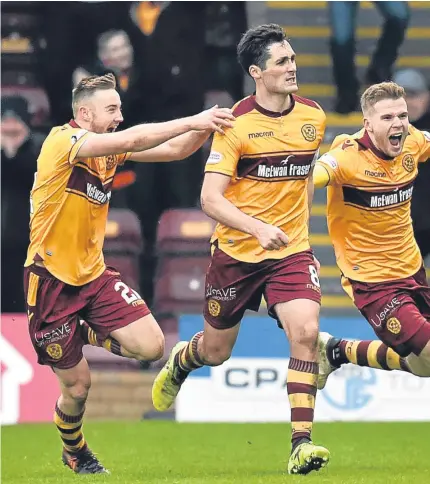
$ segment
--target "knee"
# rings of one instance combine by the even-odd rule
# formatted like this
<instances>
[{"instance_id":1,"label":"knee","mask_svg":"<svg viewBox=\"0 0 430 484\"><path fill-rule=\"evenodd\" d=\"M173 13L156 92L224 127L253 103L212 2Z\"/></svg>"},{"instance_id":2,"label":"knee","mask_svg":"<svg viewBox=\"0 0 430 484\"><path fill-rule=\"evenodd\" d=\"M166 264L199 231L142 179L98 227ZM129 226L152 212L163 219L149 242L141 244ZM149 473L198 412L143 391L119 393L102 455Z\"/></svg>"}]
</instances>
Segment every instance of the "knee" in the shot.
<instances>
[{"instance_id":1,"label":"knee","mask_svg":"<svg viewBox=\"0 0 430 484\"><path fill-rule=\"evenodd\" d=\"M231 348L225 348L217 346L211 347L207 347L203 346L203 354L204 352L203 358L206 365L211 366L218 366L222 364L230 358L231 354Z\"/></svg>"},{"instance_id":2,"label":"knee","mask_svg":"<svg viewBox=\"0 0 430 484\"><path fill-rule=\"evenodd\" d=\"M89 380L79 380L70 386L65 386L65 392L67 397L71 399L75 402L79 404L83 404L86 402L91 385L91 381Z\"/></svg>"},{"instance_id":3,"label":"knee","mask_svg":"<svg viewBox=\"0 0 430 484\"><path fill-rule=\"evenodd\" d=\"M311 349L316 349L317 345L318 335L318 321L308 321L294 328L290 328L290 344L295 346L299 345Z\"/></svg>"},{"instance_id":4,"label":"knee","mask_svg":"<svg viewBox=\"0 0 430 484\"><path fill-rule=\"evenodd\" d=\"M156 361L162 358L164 354L165 348L165 343L164 336L161 331L156 334L148 341L136 342L136 345L129 350L136 355L136 359L144 361Z\"/></svg>"}]
</instances>

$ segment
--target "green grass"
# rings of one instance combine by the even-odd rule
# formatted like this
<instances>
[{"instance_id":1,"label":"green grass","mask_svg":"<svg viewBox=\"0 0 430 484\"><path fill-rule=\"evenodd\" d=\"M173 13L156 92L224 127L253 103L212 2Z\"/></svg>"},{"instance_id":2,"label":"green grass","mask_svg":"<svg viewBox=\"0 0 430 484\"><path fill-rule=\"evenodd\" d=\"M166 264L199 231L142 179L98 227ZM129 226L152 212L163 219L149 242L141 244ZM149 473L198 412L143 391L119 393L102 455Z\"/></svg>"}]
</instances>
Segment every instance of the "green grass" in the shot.
<instances>
[{"instance_id":1,"label":"green grass","mask_svg":"<svg viewBox=\"0 0 430 484\"><path fill-rule=\"evenodd\" d=\"M112 474L108 476L86 476L82 478L85 483L99 482L133 484L258 484L272 484L290 482L317 482L323 484L359 484L430 483L430 423L387 423L383 424L345 423L315 424L314 441L330 448L332 458L328 468L305 476L288 476L285 472L289 446L289 426L281 424L184 424L150 421L141 422L89 423L85 425L85 434L89 444ZM52 484L77 483L80 478L62 465L60 459L60 441L52 424L3 427L2 432L2 481L6 484Z\"/></svg>"}]
</instances>

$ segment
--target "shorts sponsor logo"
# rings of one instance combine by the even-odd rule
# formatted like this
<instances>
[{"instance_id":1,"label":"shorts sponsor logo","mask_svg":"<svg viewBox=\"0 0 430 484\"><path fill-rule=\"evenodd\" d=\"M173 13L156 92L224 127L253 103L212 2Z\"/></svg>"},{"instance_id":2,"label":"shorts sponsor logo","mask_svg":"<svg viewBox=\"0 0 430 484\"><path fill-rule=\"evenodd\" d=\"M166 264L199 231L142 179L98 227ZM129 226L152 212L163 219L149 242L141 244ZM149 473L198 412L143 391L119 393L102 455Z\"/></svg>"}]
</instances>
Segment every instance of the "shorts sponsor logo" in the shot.
<instances>
[{"instance_id":1,"label":"shorts sponsor logo","mask_svg":"<svg viewBox=\"0 0 430 484\"><path fill-rule=\"evenodd\" d=\"M380 313L376 314L376 317L370 319L371 324L376 327L381 327L382 323L386 320L387 316L395 309L400 306L400 302L395 296L383 309ZM397 319L395 318L390 318L393 319Z\"/></svg>"},{"instance_id":2,"label":"shorts sponsor logo","mask_svg":"<svg viewBox=\"0 0 430 484\"><path fill-rule=\"evenodd\" d=\"M397 318L393 317L387 320L387 328L391 333L396 335L400 333L401 329L401 324L399 320Z\"/></svg>"},{"instance_id":3,"label":"shorts sponsor logo","mask_svg":"<svg viewBox=\"0 0 430 484\"><path fill-rule=\"evenodd\" d=\"M211 298L218 301L230 301L236 299L236 289L237 288L233 287L218 289L214 288L212 285L208 285L206 289L206 298Z\"/></svg>"},{"instance_id":4,"label":"shorts sponsor logo","mask_svg":"<svg viewBox=\"0 0 430 484\"><path fill-rule=\"evenodd\" d=\"M91 183L87 183L87 194L88 198L89 198L100 203L100 204L104 204L110 201L111 195L111 191L110 191L106 193L103 191L99 190L96 186Z\"/></svg>"},{"instance_id":5,"label":"shorts sponsor logo","mask_svg":"<svg viewBox=\"0 0 430 484\"><path fill-rule=\"evenodd\" d=\"M413 156L409 154L408 154L404 156L402 160L402 165L407 172L411 172L413 171L415 166L415 162Z\"/></svg>"},{"instance_id":6,"label":"shorts sponsor logo","mask_svg":"<svg viewBox=\"0 0 430 484\"><path fill-rule=\"evenodd\" d=\"M272 137L274 136L274 132L272 131L267 131L265 132L249 133L248 136L249 139L251 139L263 137Z\"/></svg>"},{"instance_id":7,"label":"shorts sponsor logo","mask_svg":"<svg viewBox=\"0 0 430 484\"><path fill-rule=\"evenodd\" d=\"M64 323L63 325L50 331L39 331L34 334L35 344L40 347L47 343L53 343L61 340L65 338L71 334L71 329L69 323Z\"/></svg>"},{"instance_id":8,"label":"shorts sponsor logo","mask_svg":"<svg viewBox=\"0 0 430 484\"><path fill-rule=\"evenodd\" d=\"M207 160L207 164L217 164L222 161L223 155L220 153L215 151L211 151Z\"/></svg>"},{"instance_id":9,"label":"shorts sponsor logo","mask_svg":"<svg viewBox=\"0 0 430 484\"><path fill-rule=\"evenodd\" d=\"M47 345L46 351L51 358L55 360L59 360L62 356L63 353L62 348L59 344L54 343Z\"/></svg>"},{"instance_id":10,"label":"shorts sponsor logo","mask_svg":"<svg viewBox=\"0 0 430 484\"><path fill-rule=\"evenodd\" d=\"M324 154L318 161L323 163L327 165L333 169L334 170L338 168L338 164L335 158L332 156L328 154Z\"/></svg>"},{"instance_id":11,"label":"shorts sponsor logo","mask_svg":"<svg viewBox=\"0 0 430 484\"><path fill-rule=\"evenodd\" d=\"M382 178L386 177L386 173L373 171L367 170L364 171L365 175L371 177Z\"/></svg>"},{"instance_id":12,"label":"shorts sponsor logo","mask_svg":"<svg viewBox=\"0 0 430 484\"><path fill-rule=\"evenodd\" d=\"M212 299L211 298L208 302L208 309L211 316L215 317L219 316L221 309L221 305L216 300Z\"/></svg>"},{"instance_id":13,"label":"shorts sponsor logo","mask_svg":"<svg viewBox=\"0 0 430 484\"><path fill-rule=\"evenodd\" d=\"M311 142L316 140L316 127L310 124L306 124L302 126L301 131L302 134L305 140Z\"/></svg>"}]
</instances>

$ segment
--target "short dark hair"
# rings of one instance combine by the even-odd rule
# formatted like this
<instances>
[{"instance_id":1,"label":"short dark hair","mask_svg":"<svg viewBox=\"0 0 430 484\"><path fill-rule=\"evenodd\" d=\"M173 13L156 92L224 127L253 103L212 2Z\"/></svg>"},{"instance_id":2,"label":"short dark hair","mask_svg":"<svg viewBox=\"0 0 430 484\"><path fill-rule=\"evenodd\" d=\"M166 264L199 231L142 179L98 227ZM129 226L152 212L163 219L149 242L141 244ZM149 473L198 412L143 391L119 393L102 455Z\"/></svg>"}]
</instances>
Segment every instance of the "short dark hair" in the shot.
<instances>
[{"instance_id":1,"label":"short dark hair","mask_svg":"<svg viewBox=\"0 0 430 484\"><path fill-rule=\"evenodd\" d=\"M72 102L73 112L76 116L78 103L84 98L91 96L95 92L99 90L116 89L116 80L114 75L110 73L100 76L95 75L85 78L80 81L76 87L72 92Z\"/></svg>"},{"instance_id":2,"label":"short dark hair","mask_svg":"<svg viewBox=\"0 0 430 484\"><path fill-rule=\"evenodd\" d=\"M264 24L248 30L242 37L237 48L237 54L238 60L244 71L249 74L249 67L252 65L256 65L264 70L266 66L267 59L269 58L268 48L274 43L281 43L288 40L285 32L281 26L277 24Z\"/></svg>"}]
</instances>

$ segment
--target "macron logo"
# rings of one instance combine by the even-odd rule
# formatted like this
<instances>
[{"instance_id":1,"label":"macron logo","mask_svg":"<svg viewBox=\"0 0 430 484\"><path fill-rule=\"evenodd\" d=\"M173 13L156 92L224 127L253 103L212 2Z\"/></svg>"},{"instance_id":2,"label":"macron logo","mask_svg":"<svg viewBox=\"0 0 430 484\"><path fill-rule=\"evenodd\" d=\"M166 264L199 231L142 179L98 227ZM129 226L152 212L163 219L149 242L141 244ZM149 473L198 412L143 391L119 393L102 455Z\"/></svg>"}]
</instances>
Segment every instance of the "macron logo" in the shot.
<instances>
[{"instance_id":1,"label":"macron logo","mask_svg":"<svg viewBox=\"0 0 430 484\"><path fill-rule=\"evenodd\" d=\"M248 138L251 139L263 137L272 137L274 136L274 132L272 131L264 131L266 132L262 132L252 133L248 134Z\"/></svg>"}]
</instances>

